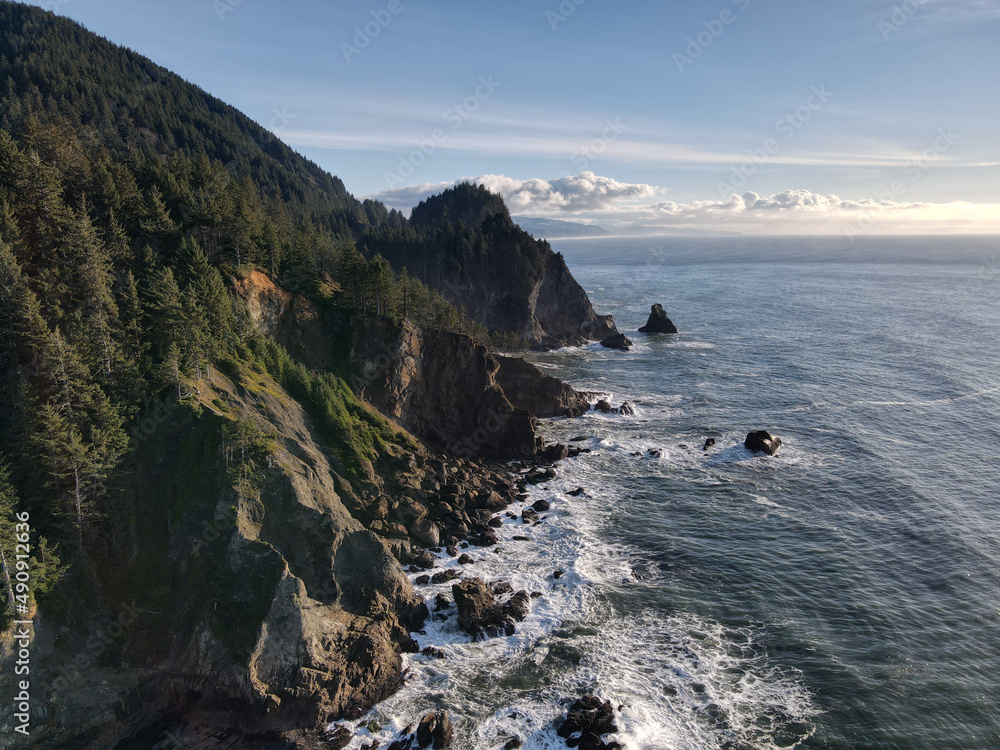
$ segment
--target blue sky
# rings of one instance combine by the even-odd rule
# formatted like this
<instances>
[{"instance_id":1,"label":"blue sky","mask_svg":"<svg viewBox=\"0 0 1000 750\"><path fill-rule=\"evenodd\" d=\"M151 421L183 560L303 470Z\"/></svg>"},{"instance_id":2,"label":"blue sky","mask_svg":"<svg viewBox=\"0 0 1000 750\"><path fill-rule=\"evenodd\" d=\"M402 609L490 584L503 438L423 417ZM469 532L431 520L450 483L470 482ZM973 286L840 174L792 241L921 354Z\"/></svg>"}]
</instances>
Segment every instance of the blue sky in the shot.
<instances>
[{"instance_id":1,"label":"blue sky","mask_svg":"<svg viewBox=\"0 0 1000 750\"><path fill-rule=\"evenodd\" d=\"M343 180L356 196L375 196L404 209L429 193L463 178L479 180L505 194L515 213L625 227L713 228L751 232L1000 232L1000 0L712 0L704 2L611 2L607 0L508 0L502 3L393 0L276 3L263 0L47 0L41 4L149 57L239 108Z\"/></svg>"}]
</instances>

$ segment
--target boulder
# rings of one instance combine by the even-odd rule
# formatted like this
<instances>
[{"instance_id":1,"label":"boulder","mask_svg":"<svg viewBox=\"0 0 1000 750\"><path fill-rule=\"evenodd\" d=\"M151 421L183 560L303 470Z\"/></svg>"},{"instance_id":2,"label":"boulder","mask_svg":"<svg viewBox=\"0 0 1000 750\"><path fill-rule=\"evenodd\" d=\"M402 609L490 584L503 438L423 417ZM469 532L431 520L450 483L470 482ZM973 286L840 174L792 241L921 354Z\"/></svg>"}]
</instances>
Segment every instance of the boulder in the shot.
<instances>
[{"instance_id":1,"label":"boulder","mask_svg":"<svg viewBox=\"0 0 1000 750\"><path fill-rule=\"evenodd\" d=\"M635 415L635 409L633 404L629 401L625 401L619 408L619 413L624 416L631 416Z\"/></svg>"},{"instance_id":2,"label":"boulder","mask_svg":"<svg viewBox=\"0 0 1000 750\"><path fill-rule=\"evenodd\" d=\"M674 324L667 316L661 304L657 303L651 306L651 312L646 325L638 329L639 332L646 333L667 333L672 334L678 332Z\"/></svg>"},{"instance_id":3,"label":"boulder","mask_svg":"<svg viewBox=\"0 0 1000 750\"><path fill-rule=\"evenodd\" d=\"M633 346L633 342L622 333L616 332L601 340L600 343L603 347L627 351Z\"/></svg>"},{"instance_id":4,"label":"boulder","mask_svg":"<svg viewBox=\"0 0 1000 750\"><path fill-rule=\"evenodd\" d=\"M585 496L586 492L583 487L579 487L575 489L568 492L567 494L574 497L578 497Z\"/></svg>"},{"instance_id":5,"label":"boulder","mask_svg":"<svg viewBox=\"0 0 1000 750\"><path fill-rule=\"evenodd\" d=\"M774 456L782 445L782 441L777 437L764 430L749 432L744 443L745 447L755 453L764 453L770 456Z\"/></svg>"},{"instance_id":6,"label":"boulder","mask_svg":"<svg viewBox=\"0 0 1000 750\"><path fill-rule=\"evenodd\" d=\"M476 640L501 635L512 635L515 631L515 623L524 619L527 615L528 596L526 592L518 592L506 604L499 604L493 589L479 578L469 578L453 585L453 594L458 610L458 621L461 628Z\"/></svg>"},{"instance_id":7,"label":"boulder","mask_svg":"<svg viewBox=\"0 0 1000 750\"><path fill-rule=\"evenodd\" d=\"M716 440L713 438L708 438L705 442L704 446L702 448L703 451L707 451L711 447L716 445Z\"/></svg>"},{"instance_id":8,"label":"boulder","mask_svg":"<svg viewBox=\"0 0 1000 750\"><path fill-rule=\"evenodd\" d=\"M556 473L554 469L550 468L543 469L536 469L525 475L525 481L530 484L540 484L556 478Z\"/></svg>"},{"instance_id":9,"label":"boulder","mask_svg":"<svg viewBox=\"0 0 1000 750\"><path fill-rule=\"evenodd\" d=\"M567 744L576 747L600 750L608 750L622 747L616 742L606 742L601 739L602 735L618 731L614 718L614 710L609 700L604 702L593 696L585 696L574 703L569 709L566 717L557 730L559 736L567 739ZM573 737L579 733L579 738Z\"/></svg>"},{"instance_id":10,"label":"boulder","mask_svg":"<svg viewBox=\"0 0 1000 750\"><path fill-rule=\"evenodd\" d=\"M453 729L448 712L442 710L426 714L419 722L416 733L417 746L421 748L433 747L434 750L439 750L448 746L452 740L453 734Z\"/></svg>"},{"instance_id":11,"label":"boulder","mask_svg":"<svg viewBox=\"0 0 1000 750\"><path fill-rule=\"evenodd\" d=\"M611 413L617 410L606 400L602 399L598 400L594 406L594 410L604 413Z\"/></svg>"},{"instance_id":12,"label":"boulder","mask_svg":"<svg viewBox=\"0 0 1000 750\"><path fill-rule=\"evenodd\" d=\"M546 447L541 455L542 460L549 461L558 461L567 458L571 455L571 451L569 447L559 444L555 444Z\"/></svg>"},{"instance_id":13,"label":"boulder","mask_svg":"<svg viewBox=\"0 0 1000 750\"><path fill-rule=\"evenodd\" d=\"M410 533L411 536L426 547L437 547L440 542L440 529L434 522L427 518L424 518L413 524Z\"/></svg>"}]
</instances>

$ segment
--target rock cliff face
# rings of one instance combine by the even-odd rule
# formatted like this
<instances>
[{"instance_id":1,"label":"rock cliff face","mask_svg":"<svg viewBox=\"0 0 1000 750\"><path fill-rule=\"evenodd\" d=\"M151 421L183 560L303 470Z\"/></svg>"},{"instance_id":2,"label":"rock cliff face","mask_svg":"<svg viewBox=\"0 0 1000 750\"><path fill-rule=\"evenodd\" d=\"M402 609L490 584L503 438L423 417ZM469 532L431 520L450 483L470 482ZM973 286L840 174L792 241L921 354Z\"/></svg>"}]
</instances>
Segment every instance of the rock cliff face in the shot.
<instances>
[{"instance_id":1,"label":"rock cliff face","mask_svg":"<svg viewBox=\"0 0 1000 750\"><path fill-rule=\"evenodd\" d=\"M481 186L459 184L425 200L413 209L405 237L366 237L361 240L365 254L380 253L397 271L404 267L491 331L518 335L536 349L549 349L604 339L617 331L610 316L597 316L585 292L570 273L561 254L554 253L547 241L536 239L515 224L501 196Z\"/></svg>"},{"instance_id":2,"label":"rock cliff face","mask_svg":"<svg viewBox=\"0 0 1000 750\"><path fill-rule=\"evenodd\" d=\"M578 392L560 380L541 372L533 365L519 357L496 356L499 365L495 379L511 403L541 418L564 416L579 416L590 408L589 394Z\"/></svg>"},{"instance_id":3,"label":"rock cliff face","mask_svg":"<svg viewBox=\"0 0 1000 750\"><path fill-rule=\"evenodd\" d=\"M180 747L213 747L185 717L200 717L203 726L236 734L248 748L258 738L303 728L314 730L333 717L355 718L399 687L402 651L414 647L408 631L418 627L428 612L384 542L370 530L371 499L343 478L299 404L267 377L236 383L217 373L211 381L199 381L197 403L179 408L139 450L133 481L144 502L137 507L135 567L144 588L125 592L117 627L91 622L89 637L65 633L57 642L40 622L34 649L34 675L51 722L34 724L32 746L109 748L147 726L171 717L184 716L175 729ZM227 445L226 426L252 425L260 437L249 460L246 446ZM398 448L399 464L405 466L406 452Z\"/></svg>"},{"instance_id":4,"label":"rock cliff face","mask_svg":"<svg viewBox=\"0 0 1000 750\"><path fill-rule=\"evenodd\" d=\"M460 282L447 281L433 285L454 305L464 308L470 316L491 330L515 333L524 338L533 349L544 350L585 343L602 339L617 332L612 316L597 316L586 293L569 271L562 256L549 250L544 258L542 274L537 278L528 280L526 285L507 285L477 278Z\"/></svg>"},{"instance_id":5,"label":"rock cliff face","mask_svg":"<svg viewBox=\"0 0 1000 750\"><path fill-rule=\"evenodd\" d=\"M544 275L530 297L533 308L533 324L538 330L528 341L537 348L556 348L560 346L581 344L590 341L599 341L617 332L613 319L610 315L602 316L596 314L586 293L569 271L561 254L552 254L547 258Z\"/></svg>"},{"instance_id":6,"label":"rock cliff face","mask_svg":"<svg viewBox=\"0 0 1000 750\"><path fill-rule=\"evenodd\" d=\"M495 379L500 366L496 358L466 336L434 330L423 331L408 324L376 319L362 321L355 319L351 329L350 362L356 374L351 380L352 386L375 407L422 439L458 456L531 457L541 447L534 434L535 418L530 412L511 403Z\"/></svg>"},{"instance_id":7,"label":"rock cliff face","mask_svg":"<svg viewBox=\"0 0 1000 750\"><path fill-rule=\"evenodd\" d=\"M321 312L315 305L274 285L265 275L256 272L237 284L237 292L246 300L253 322L311 368L342 371L354 390L383 414L424 441L456 455L506 458L534 456L541 446L534 436L534 417L577 415L588 409L587 397L555 378L546 375L522 359L493 355L466 336L433 330L422 330L408 324L331 310Z\"/></svg>"},{"instance_id":8,"label":"rock cliff face","mask_svg":"<svg viewBox=\"0 0 1000 750\"><path fill-rule=\"evenodd\" d=\"M311 366L354 373L354 389L399 426L444 448L450 456L434 455L403 430L381 443L365 474L343 467L302 405L268 375L249 368L231 376L217 371L188 385L192 394L181 404L173 404L138 441L129 477L136 500L131 538L133 549L118 610L104 611L77 631L54 628L43 616L37 623L32 666L46 723L35 721L30 747L123 750L165 745L200 750L321 747L323 729L329 721L357 718L400 687L402 653L418 648L411 636L428 614L400 565L434 568L434 557L425 547L467 541L480 547L496 544L490 518L518 497L519 489L500 467L491 467L481 456L533 456L542 449L534 433L534 415L574 414L585 408L586 397L518 359L494 356L467 337L321 309L255 273L237 286L255 323Z\"/></svg>"}]
</instances>

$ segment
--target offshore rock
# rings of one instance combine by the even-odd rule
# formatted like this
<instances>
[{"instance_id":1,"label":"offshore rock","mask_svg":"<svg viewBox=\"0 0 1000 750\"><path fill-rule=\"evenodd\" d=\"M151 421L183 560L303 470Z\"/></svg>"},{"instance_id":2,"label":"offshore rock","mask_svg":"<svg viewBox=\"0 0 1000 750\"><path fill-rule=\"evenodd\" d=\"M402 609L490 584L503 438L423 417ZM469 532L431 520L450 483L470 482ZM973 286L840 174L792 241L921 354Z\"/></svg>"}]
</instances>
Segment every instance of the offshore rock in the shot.
<instances>
[{"instance_id":1,"label":"offshore rock","mask_svg":"<svg viewBox=\"0 0 1000 750\"><path fill-rule=\"evenodd\" d=\"M600 342L603 347L627 351L633 346L633 342L620 332L616 332L601 340Z\"/></svg>"},{"instance_id":2,"label":"offshore rock","mask_svg":"<svg viewBox=\"0 0 1000 750\"><path fill-rule=\"evenodd\" d=\"M677 333L677 329L673 323L667 316L661 304L657 303L651 306L651 313L645 326L638 329L639 332L646 333L666 333L670 334Z\"/></svg>"},{"instance_id":3,"label":"offshore rock","mask_svg":"<svg viewBox=\"0 0 1000 750\"><path fill-rule=\"evenodd\" d=\"M494 590L479 578L469 578L453 585L453 594L458 610L459 626L476 640L501 635L512 635L515 631L515 623L524 620L528 613L529 596L526 591L517 592L505 605L497 602Z\"/></svg>"},{"instance_id":4,"label":"offshore rock","mask_svg":"<svg viewBox=\"0 0 1000 750\"><path fill-rule=\"evenodd\" d=\"M559 736L567 739L567 746L599 750L611 750L622 747L618 742L606 742L601 739L602 735L618 731L614 718L614 710L609 700L604 702L593 696L585 696L574 703L569 709L566 717L557 730Z\"/></svg>"},{"instance_id":5,"label":"offshore rock","mask_svg":"<svg viewBox=\"0 0 1000 750\"><path fill-rule=\"evenodd\" d=\"M745 447L755 453L764 453L770 456L775 456L782 443L781 439L765 431L761 430L748 433L744 443Z\"/></svg>"},{"instance_id":6,"label":"offshore rock","mask_svg":"<svg viewBox=\"0 0 1000 750\"><path fill-rule=\"evenodd\" d=\"M432 747L436 750L440 750L446 747L451 743L453 735L453 728L447 711L435 711L425 715L419 723L416 733L417 746L421 748Z\"/></svg>"}]
</instances>

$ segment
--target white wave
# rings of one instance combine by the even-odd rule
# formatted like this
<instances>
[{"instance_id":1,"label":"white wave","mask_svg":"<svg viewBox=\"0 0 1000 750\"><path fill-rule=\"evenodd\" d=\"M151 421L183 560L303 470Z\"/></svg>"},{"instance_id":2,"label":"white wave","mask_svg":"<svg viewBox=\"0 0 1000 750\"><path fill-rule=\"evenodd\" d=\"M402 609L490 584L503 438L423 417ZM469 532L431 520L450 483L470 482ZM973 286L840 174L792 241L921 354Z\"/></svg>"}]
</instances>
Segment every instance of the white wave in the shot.
<instances>
[{"instance_id":1,"label":"white wave","mask_svg":"<svg viewBox=\"0 0 1000 750\"><path fill-rule=\"evenodd\" d=\"M465 548L476 561L463 569L463 575L510 581L514 588L543 593L514 635L473 643L458 629L454 607L416 636L421 646L433 645L446 653L443 661L419 654L404 657L410 676L406 686L358 722L361 730L348 747L357 750L374 740L388 744L429 709L446 708L456 724L456 746L482 750L497 750L513 737L520 738L527 749L550 750L566 747L554 728L572 700L590 691L621 706L618 741L631 750L715 748L736 742L767 749L787 741L786 728L808 720L813 712L811 699L795 675L771 667L752 630L731 630L688 613L616 613L604 593L622 585L655 585L660 572L644 563L635 550L608 543L606 530L611 514L618 512L614 484L597 473L586 456L562 462L556 480L530 488L527 504L544 498L552 505L536 526L503 516L498 548ZM450 595L451 583L416 587L432 607L435 594ZM623 452L639 443L621 444L608 436L590 441ZM439 568L460 568L452 557L440 553ZM572 498L565 493L579 485L587 486L586 496ZM646 568L642 583L635 579L636 568ZM372 720L379 725L375 733L363 728Z\"/></svg>"}]
</instances>

